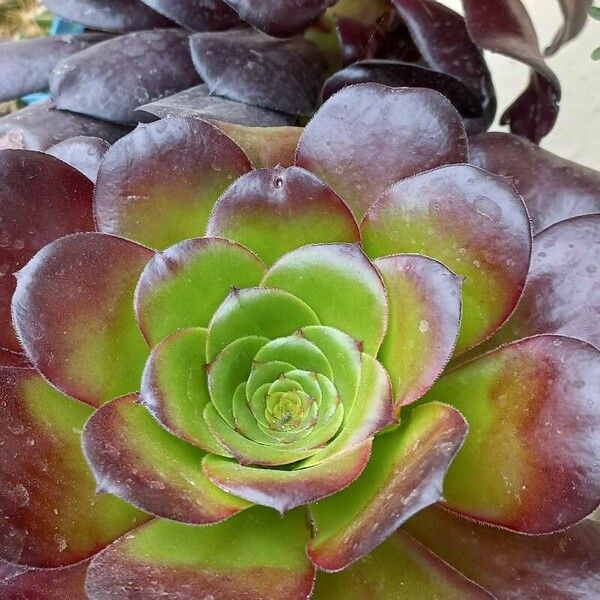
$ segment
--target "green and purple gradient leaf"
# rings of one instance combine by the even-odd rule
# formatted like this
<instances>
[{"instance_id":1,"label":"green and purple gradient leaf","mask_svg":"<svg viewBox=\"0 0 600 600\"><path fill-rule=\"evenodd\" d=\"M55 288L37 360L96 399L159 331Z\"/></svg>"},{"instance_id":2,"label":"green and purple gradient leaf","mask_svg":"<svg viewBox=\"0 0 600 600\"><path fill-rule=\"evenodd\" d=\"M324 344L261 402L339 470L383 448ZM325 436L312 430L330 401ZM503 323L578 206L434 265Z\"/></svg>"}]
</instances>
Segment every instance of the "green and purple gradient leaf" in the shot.
<instances>
[{"instance_id":1,"label":"green and purple gradient leaf","mask_svg":"<svg viewBox=\"0 0 600 600\"><path fill-rule=\"evenodd\" d=\"M3 600L65 600L88 600L84 587L89 561L86 560L70 566L53 569L42 569L18 566L0 561L0 590Z\"/></svg>"},{"instance_id":2,"label":"green and purple gradient leaf","mask_svg":"<svg viewBox=\"0 0 600 600\"><path fill-rule=\"evenodd\" d=\"M376 260L374 264L382 275L386 289L389 311L389 320L386 335L378 356L390 375L394 393L394 405L397 412L404 406L417 400L428 390L443 371L451 357L458 337L461 321L461 295L462 279L437 261L418 255L393 255Z\"/></svg>"},{"instance_id":3,"label":"green and purple gradient leaf","mask_svg":"<svg viewBox=\"0 0 600 600\"><path fill-rule=\"evenodd\" d=\"M258 29L272 36L286 38L301 33L322 15L329 6L336 1L334 0L224 0L236 10L242 19Z\"/></svg>"},{"instance_id":4,"label":"green and purple gradient leaf","mask_svg":"<svg viewBox=\"0 0 600 600\"><path fill-rule=\"evenodd\" d=\"M340 598L378 600L436 599L451 600L493 600L491 595L455 570L417 541L403 531L399 531L365 557L340 573L333 574L319 573L312 600L330 600Z\"/></svg>"},{"instance_id":5,"label":"green and purple gradient leaf","mask_svg":"<svg viewBox=\"0 0 600 600\"><path fill-rule=\"evenodd\" d=\"M387 330L388 310L385 286L377 270L357 244L315 244L301 247L283 256L268 270L261 285L285 290L299 298L312 308L322 324L341 330L361 344L363 351L375 357ZM324 228L328 221L323 221Z\"/></svg>"},{"instance_id":6,"label":"green and purple gradient leaf","mask_svg":"<svg viewBox=\"0 0 600 600\"><path fill-rule=\"evenodd\" d=\"M54 109L51 101L46 101L32 105L0 118L0 149L18 149L45 150L62 141L77 136L95 136L112 143L127 133L129 129L125 127L74 113Z\"/></svg>"},{"instance_id":7,"label":"green and purple gradient leaf","mask_svg":"<svg viewBox=\"0 0 600 600\"><path fill-rule=\"evenodd\" d=\"M296 115L308 115L316 109L321 89L326 77L327 65L324 55L312 42L300 37L283 40L277 40L252 29L237 29L232 31L199 33L190 37L190 45L194 64L201 78L207 85L211 94L271 110Z\"/></svg>"},{"instance_id":8,"label":"green and purple gradient leaf","mask_svg":"<svg viewBox=\"0 0 600 600\"><path fill-rule=\"evenodd\" d=\"M600 596L600 556L598 552L600 541L600 523L590 520L586 520L560 533L543 536L525 536L475 523L461 518L436 507L431 507L413 518L406 526L408 532L434 551L440 558L446 561L499 598L507 600L572 599L592 599Z\"/></svg>"},{"instance_id":9,"label":"green and purple gradient leaf","mask_svg":"<svg viewBox=\"0 0 600 600\"><path fill-rule=\"evenodd\" d=\"M0 101L15 99L31 93L45 91L48 87L50 74L55 65L63 59L81 51L95 43L106 39L106 35L96 34L85 34L77 36L70 35L62 36L46 36L39 38L4 43L0 57Z\"/></svg>"},{"instance_id":10,"label":"green and purple gradient leaf","mask_svg":"<svg viewBox=\"0 0 600 600\"><path fill-rule=\"evenodd\" d=\"M471 432L447 474L444 487L445 500L449 508L470 518L530 534L550 533L570 526L589 515L600 503L600 472L598 468L600 413L600 352L582 340L555 335L544 335L525 339L503 347L457 369L442 378L427 395L425 399L446 401L462 412L470 424Z\"/></svg>"},{"instance_id":11,"label":"green and purple gradient leaf","mask_svg":"<svg viewBox=\"0 0 600 600\"><path fill-rule=\"evenodd\" d=\"M95 183L102 159L109 148L110 144L101 138L88 136L79 136L70 138L48 148L45 152L50 155L55 157L72 166L83 174Z\"/></svg>"},{"instance_id":12,"label":"green and purple gradient leaf","mask_svg":"<svg viewBox=\"0 0 600 600\"><path fill-rule=\"evenodd\" d=\"M315 572L305 553L305 544L309 536L305 515L300 511L290 513L283 519L273 510L254 507L224 522L208 527L194 527L164 520L155 520L114 544L92 561L86 583L87 592L92 600L111 600L126 597L138 597L147 600L157 600L168 597L192 600L201 593L203 598L214 598L220 600L309 600L314 582Z\"/></svg>"},{"instance_id":13,"label":"green and purple gradient leaf","mask_svg":"<svg viewBox=\"0 0 600 600\"><path fill-rule=\"evenodd\" d=\"M205 365L206 328L190 328L176 331L154 347L146 364L141 382L140 401L163 427L178 437L210 453L229 456L217 443L208 429L203 418L203 410L210 401Z\"/></svg>"},{"instance_id":14,"label":"green and purple gradient leaf","mask_svg":"<svg viewBox=\"0 0 600 600\"><path fill-rule=\"evenodd\" d=\"M53 13L69 21L81 24L90 29L113 32L133 31L158 27L167 27L173 23L138 0L43 0L44 5Z\"/></svg>"},{"instance_id":15,"label":"green and purple gradient leaf","mask_svg":"<svg viewBox=\"0 0 600 600\"><path fill-rule=\"evenodd\" d=\"M140 106L135 111L134 116L141 121L148 122L172 116L183 116L250 126L259 128L273 126L284 126L294 124L296 119L293 115L289 115L216 96L211 95L207 85L202 84Z\"/></svg>"},{"instance_id":16,"label":"green and purple gradient leaf","mask_svg":"<svg viewBox=\"0 0 600 600\"><path fill-rule=\"evenodd\" d=\"M479 115L470 115L460 111L464 116L471 117L465 120L465 125L469 134L485 130L492 124L496 110L496 98L490 74L481 51L472 41L463 17L437 1L431 0L394 0L393 4L406 25L416 46L430 68L453 78L465 85L479 104Z\"/></svg>"},{"instance_id":17,"label":"green and purple gradient leaf","mask_svg":"<svg viewBox=\"0 0 600 600\"><path fill-rule=\"evenodd\" d=\"M485 344L485 348L494 348L504 343L535 334L552 333L566 335L585 340L600 349L600 214L591 214L576 217L554 224L534 237L531 266L523 296L515 312L504 326Z\"/></svg>"},{"instance_id":18,"label":"green and purple gradient leaf","mask_svg":"<svg viewBox=\"0 0 600 600\"><path fill-rule=\"evenodd\" d=\"M320 569L332 572L341 570L369 553L414 514L425 507L438 501L442 496L442 482L449 465L456 454L467 434L467 424L461 415L451 407L438 403L431 403L414 409L408 421L401 428L376 438L369 464L358 480L336 495L312 505L310 509L315 534L308 547L309 557Z\"/></svg>"},{"instance_id":19,"label":"green and purple gradient leaf","mask_svg":"<svg viewBox=\"0 0 600 600\"><path fill-rule=\"evenodd\" d=\"M129 125L138 123L133 112L138 106L199 84L199 79L194 69L190 53L187 33L177 29L158 29L131 33L102 42L63 60L55 67L50 78L50 88L53 100L58 109L80 113L115 123Z\"/></svg>"},{"instance_id":20,"label":"green and purple gradient leaf","mask_svg":"<svg viewBox=\"0 0 600 600\"><path fill-rule=\"evenodd\" d=\"M275 167L290 167L294 165L296 147L303 129L299 127L263 127L247 126L221 122L216 125L235 141L245 152L252 162L254 168L259 169Z\"/></svg>"},{"instance_id":21,"label":"green and purple gradient leaf","mask_svg":"<svg viewBox=\"0 0 600 600\"><path fill-rule=\"evenodd\" d=\"M295 163L314 173L333 188L351 208L359 222L371 204L392 184L398 180L444 164L467 161L466 136L461 118L449 101L439 93L425 89L393 89L377 84L370 83L347 87L331 97L321 108L309 123L299 141Z\"/></svg>"},{"instance_id":22,"label":"green and purple gradient leaf","mask_svg":"<svg viewBox=\"0 0 600 600\"><path fill-rule=\"evenodd\" d=\"M155 255L145 268L137 285L135 297L135 310L140 329L151 346L178 329L190 327L206 327L217 309L229 294L232 288L248 288L258 286L265 272L265 267L255 255L242 246L221 238L202 238L183 241Z\"/></svg>"},{"instance_id":23,"label":"green and purple gradient leaf","mask_svg":"<svg viewBox=\"0 0 600 600\"><path fill-rule=\"evenodd\" d=\"M185 28L192 31L219 30L226 29L240 24L240 20L237 14L222 0L176 0L141 0L147 5L157 12Z\"/></svg>"},{"instance_id":24,"label":"green and purple gradient leaf","mask_svg":"<svg viewBox=\"0 0 600 600\"><path fill-rule=\"evenodd\" d=\"M476 136L470 139L470 161L474 164L496 174L511 178L516 188L522 195L532 220L534 234L555 223L573 216L595 212L600 212L600 176L599 172L561 158L518 136L499 132L494 132Z\"/></svg>"},{"instance_id":25,"label":"green and purple gradient leaf","mask_svg":"<svg viewBox=\"0 0 600 600\"><path fill-rule=\"evenodd\" d=\"M312 467L290 470L279 470L249 467L241 465L235 461L209 455L203 461L202 468L204 473L215 485L237 496L244 498L250 502L270 507L284 513L299 506L311 503L336 493L350 484L362 473L370 457L372 442L368 440L351 451L337 455Z\"/></svg>"},{"instance_id":26,"label":"green and purple gradient leaf","mask_svg":"<svg viewBox=\"0 0 600 600\"><path fill-rule=\"evenodd\" d=\"M365 250L370 257L377 257L400 253L414 253L423 254L440 261L459 275L465 277L463 285L463 317L457 351L464 351L489 337L512 313L521 295L529 266L531 247L531 234L528 214L518 193L505 179L468 165L457 165L437 169L397 183L386 191L370 209L361 226Z\"/></svg>"},{"instance_id":27,"label":"green and purple gradient leaf","mask_svg":"<svg viewBox=\"0 0 600 600\"><path fill-rule=\"evenodd\" d=\"M0 482L0 557L11 562L40 567L55 567L72 564L89 557L146 519L139 511L115 498L96 494L94 480L87 466L80 445L80 435L86 421L93 411L90 407L64 396L52 388L32 369L0 368Z\"/></svg>"},{"instance_id":28,"label":"green and purple gradient leaf","mask_svg":"<svg viewBox=\"0 0 600 600\"><path fill-rule=\"evenodd\" d=\"M127 237L156 248L163 249L184 239L202 236L209 216L215 202L234 180L251 169L249 159L237 144L213 125L193 118L173 117L140 127L111 147L107 153L99 171L95 195L97 224L101 231Z\"/></svg>"},{"instance_id":29,"label":"green and purple gradient leaf","mask_svg":"<svg viewBox=\"0 0 600 600\"><path fill-rule=\"evenodd\" d=\"M504 114L499 122L503 125L509 124L511 132L524 136L536 143L550 132L556 121L561 93L560 85L555 74L546 64L540 50L536 31L526 10L520 0L462 0L469 35L480 48L505 55L524 63L532 68L529 86Z\"/></svg>"},{"instance_id":30,"label":"green and purple gradient leaf","mask_svg":"<svg viewBox=\"0 0 600 600\"><path fill-rule=\"evenodd\" d=\"M268 266L287 252L308 244L334 242L360 242L358 227L349 209L334 191L311 173L297 167L284 168L276 167L253 171L239 178L221 197L215 206L207 225L207 235L225 237L239 242L257 254Z\"/></svg>"},{"instance_id":31,"label":"green and purple gradient leaf","mask_svg":"<svg viewBox=\"0 0 600 600\"><path fill-rule=\"evenodd\" d=\"M248 503L224 492L213 484L201 473L201 462L206 453L169 433L159 425L139 402L136 394L111 401L95 412L86 425L82 438L84 452L98 484L99 491L115 495L147 512L176 521L193 524L210 524L224 520L248 507Z\"/></svg>"},{"instance_id":32,"label":"green and purple gradient leaf","mask_svg":"<svg viewBox=\"0 0 600 600\"><path fill-rule=\"evenodd\" d=\"M19 339L32 363L58 389L93 406L99 406L109 399L137 390L148 350L135 320L132 308L135 287L140 274L153 255L151 250L125 239L98 233L84 233L63 237L49 244L39 251L17 276L17 285L12 304L13 322Z\"/></svg>"},{"instance_id":33,"label":"green and purple gradient leaf","mask_svg":"<svg viewBox=\"0 0 600 600\"><path fill-rule=\"evenodd\" d=\"M13 274L23 267L34 254L46 244L66 234L94 230L92 207L93 186L88 179L71 167L56 159L37 152L21 150L5 150L0 152L0 245L2 252L0 271L0 348L16 352L22 351L11 324L11 299L17 285Z\"/></svg>"}]
</instances>

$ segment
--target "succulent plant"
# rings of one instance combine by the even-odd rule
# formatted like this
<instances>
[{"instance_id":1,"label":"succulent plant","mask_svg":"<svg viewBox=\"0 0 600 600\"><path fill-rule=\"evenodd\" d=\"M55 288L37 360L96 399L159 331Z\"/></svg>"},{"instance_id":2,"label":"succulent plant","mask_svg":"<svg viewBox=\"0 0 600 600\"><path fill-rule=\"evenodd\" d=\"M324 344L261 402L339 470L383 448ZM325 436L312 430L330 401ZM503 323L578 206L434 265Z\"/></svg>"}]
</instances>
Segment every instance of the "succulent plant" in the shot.
<instances>
[{"instance_id":1,"label":"succulent plant","mask_svg":"<svg viewBox=\"0 0 600 600\"><path fill-rule=\"evenodd\" d=\"M95 183L56 157L28 150L0 151L0 242L5 250L0 281L0 375L0 542L2 598L32 597L181 599L484 598L595 598L600 592L600 523L585 519L599 504L600 336L598 313L600 217L556 202L555 223L532 236L526 204L507 178L468 164L468 143L462 119L448 100L433 90L386 87L371 83L347 87L328 99L304 129L237 128L186 117L171 117L138 127L107 150ZM476 139L478 162L513 154L512 136ZM538 162L517 183L546 178L556 159L525 145L522 153Z\"/></svg>"},{"instance_id":2,"label":"succulent plant","mask_svg":"<svg viewBox=\"0 0 600 600\"><path fill-rule=\"evenodd\" d=\"M0 147L43 150L74 137L94 137L112 143L133 125L166 116L186 115L250 126L302 125L332 93L351 83L374 82L397 87L425 87L444 93L463 115L469 135L485 132L496 118L496 96L482 49L502 53L532 67L531 84L500 119L511 131L537 142L550 132L557 118L561 92L559 82L544 60L577 35L584 25L590 0L560 1L565 23L543 54L530 18L519 0L463 0L464 18L435 0L259 0L177 0L46 0L45 5L56 14L88 28L85 33L5 43L0 54L0 101L50 88L51 102L35 105L0 120Z\"/></svg>"}]
</instances>

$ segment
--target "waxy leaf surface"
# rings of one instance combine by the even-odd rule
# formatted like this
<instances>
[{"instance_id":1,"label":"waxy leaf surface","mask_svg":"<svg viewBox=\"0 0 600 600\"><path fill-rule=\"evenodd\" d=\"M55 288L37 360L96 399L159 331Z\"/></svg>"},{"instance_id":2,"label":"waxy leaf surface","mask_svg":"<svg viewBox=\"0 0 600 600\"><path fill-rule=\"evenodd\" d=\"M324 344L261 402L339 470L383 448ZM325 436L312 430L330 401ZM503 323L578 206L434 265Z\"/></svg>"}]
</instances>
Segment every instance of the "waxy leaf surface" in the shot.
<instances>
[{"instance_id":1,"label":"waxy leaf surface","mask_svg":"<svg viewBox=\"0 0 600 600\"><path fill-rule=\"evenodd\" d=\"M586 342L561 336L545 335L525 339L503 347L452 371L441 379L425 398L446 401L462 412L470 424L471 432L447 474L444 484L445 501L450 508L471 518L530 534L550 533L572 525L590 514L600 503L600 479L598 465L600 442L597 433L600 422L600 352Z\"/></svg>"},{"instance_id":2,"label":"waxy leaf surface","mask_svg":"<svg viewBox=\"0 0 600 600\"><path fill-rule=\"evenodd\" d=\"M528 271L531 248L530 224L526 209L518 193L505 179L468 165L455 165L434 170L397 183L386 191L370 209L361 226L365 250L370 257L377 257L399 253L419 253L437 259L465 279L463 285L463 319L457 350L462 351L489 337L511 314L520 297Z\"/></svg>"},{"instance_id":3,"label":"waxy leaf surface","mask_svg":"<svg viewBox=\"0 0 600 600\"><path fill-rule=\"evenodd\" d=\"M52 388L32 369L25 369L0 367L0 482L0 557L11 562L41 567L55 567L72 564L89 557L146 519L145 515L114 497L97 495L94 479L88 468L80 446L81 431L92 412L90 407L64 396Z\"/></svg>"},{"instance_id":4,"label":"waxy leaf surface","mask_svg":"<svg viewBox=\"0 0 600 600\"><path fill-rule=\"evenodd\" d=\"M109 399L137 390L148 350L135 320L132 308L135 286L142 270L154 254L151 250L125 239L98 233L84 233L64 237L49 244L39 251L19 274L12 306L13 320L17 334L30 360L53 385L67 394L98 407Z\"/></svg>"},{"instance_id":5,"label":"waxy leaf surface","mask_svg":"<svg viewBox=\"0 0 600 600\"><path fill-rule=\"evenodd\" d=\"M225 29L240 24L240 20L236 13L222 0L141 0L148 6L178 24L192 31L208 31Z\"/></svg>"},{"instance_id":6,"label":"waxy leaf surface","mask_svg":"<svg viewBox=\"0 0 600 600\"><path fill-rule=\"evenodd\" d=\"M252 168L246 154L226 135L209 123L191 118L173 117L140 127L111 147L100 168L95 194L95 210L99 230L130 238L158 249L163 249L184 239L202 236L209 216L215 202L236 178Z\"/></svg>"},{"instance_id":7,"label":"waxy leaf surface","mask_svg":"<svg viewBox=\"0 0 600 600\"><path fill-rule=\"evenodd\" d=\"M245 598L256 600L309 600L314 580L314 568L306 557L305 544L309 534L304 513L300 512L289 513L283 520L273 509L252 508L224 522L208 527L194 527L164 520L153 521L114 544L94 559L87 576L87 590L91 600L112 600L135 595L148 600L159 600L169 596L183 600L197 600L198 593L221 600L238 600Z\"/></svg>"},{"instance_id":8,"label":"waxy leaf surface","mask_svg":"<svg viewBox=\"0 0 600 600\"><path fill-rule=\"evenodd\" d=\"M56 157L75 168L89 178L92 182L96 181L97 176L101 161L111 145L101 138L88 136L78 136L62 141L47 149L46 153Z\"/></svg>"},{"instance_id":9,"label":"waxy leaf surface","mask_svg":"<svg viewBox=\"0 0 600 600\"><path fill-rule=\"evenodd\" d=\"M343 89L328 100L306 127L298 145L296 163L314 173L333 188L350 207L359 222L371 204L393 183L401 179L444 164L467 161L467 149L464 127L458 113L447 99L437 92L425 89L394 89L376 84L364 84Z\"/></svg>"}]
</instances>

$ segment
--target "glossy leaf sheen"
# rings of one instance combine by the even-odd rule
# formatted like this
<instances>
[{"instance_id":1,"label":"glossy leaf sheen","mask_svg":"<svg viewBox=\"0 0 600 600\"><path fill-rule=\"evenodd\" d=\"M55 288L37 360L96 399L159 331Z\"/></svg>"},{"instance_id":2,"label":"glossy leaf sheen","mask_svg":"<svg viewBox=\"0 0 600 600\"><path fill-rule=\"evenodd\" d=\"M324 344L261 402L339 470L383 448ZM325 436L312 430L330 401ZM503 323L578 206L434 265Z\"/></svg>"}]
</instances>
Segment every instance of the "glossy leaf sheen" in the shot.
<instances>
[{"instance_id":1,"label":"glossy leaf sheen","mask_svg":"<svg viewBox=\"0 0 600 600\"><path fill-rule=\"evenodd\" d=\"M64 140L77 136L95 136L112 143L127 133L128 128L82 115L54 109L49 101L30 106L0 118L0 149L19 149L44 150Z\"/></svg>"},{"instance_id":2,"label":"glossy leaf sheen","mask_svg":"<svg viewBox=\"0 0 600 600\"><path fill-rule=\"evenodd\" d=\"M208 86L202 84L169 96L144 104L136 109L135 117L144 122L172 116L184 116L257 127L292 125L295 120L293 116L210 94Z\"/></svg>"},{"instance_id":3,"label":"glossy leaf sheen","mask_svg":"<svg viewBox=\"0 0 600 600\"><path fill-rule=\"evenodd\" d=\"M5 150L0 153L0 251L2 256L0 268L0 348L18 352L22 351L11 324L11 299L16 287L16 281L13 274L20 270L36 252L46 244L65 234L93 230L92 201L93 186L89 180L69 166L54 158L35 152L20 150Z\"/></svg>"},{"instance_id":4,"label":"glossy leaf sheen","mask_svg":"<svg viewBox=\"0 0 600 600\"><path fill-rule=\"evenodd\" d=\"M297 167L284 168L276 167L253 171L237 180L221 197L215 206L207 225L207 235L225 237L234 240L253 250L268 266L288 251L313 243L340 242L358 242L360 238L357 225L349 209L335 192L311 173Z\"/></svg>"},{"instance_id":5,"label":"glossy leaf sheen","mask_svg":"<svg viewBox=\"0 0 600 600\"><path fill-rule=\"evenodd\" d=\"M520 137L505 133L495 132L473 137L470 141L470 162L491 172L511 178L515 186L522 196L532 219L534 234L555 223L573 216L595 212L600 212L600 172L585 167L559 157Z\"/></svg>"},{"instance_id":6,"label":"glossy leaf sheen","mask_svg":"<svg viewBox=\"0 0 600 600\"><path fill-rule=\"evenodd\" d=\"M121 124L133 124L137 122L133 111L140 105L197 85L200 81L193 67L188 44L188 34L178 29L160 29L132 33L105 41L60 62L53 71L50 80L51 93L57 108L76 112Z\"/></svg>"},{"instance_id":7,"label":"glossy leaf sheen","mask_svg":"<svg viewBox=\"0 0 600 600\"><path fill-rule=\"evenodd\" d=\"M396 600L436 598L447 600L491 600L492 596L445 563L434 554L406 533L400 531L391 537L368 555L340 573L335 574L319 573L312 600L330 600L339 598L381 600Z\"/></svg>"},{"instance_id":8,"label":"glossy leaf sheen","mask_svg":"<svg viewBox=\"0 0 600 600\"><path fill-rule=\"evenodd\" d=\"M239 16L222 0L141 0L147 5L156 11L182 26L193 31L208 31L226 29L240 23Z\"/></svg>"},{"instance_id":9,"label":"glossy leaf sheen","mask_svg":"<svg viewBox=\"0 0 600 600\"><path fill-rule=\"evenodd\" d=\"M214 456L207 456L203 462L203 472L214 484L227 491L254 503L270 507L284 513L298 506L308 504L335 493L347 486L358 477L365 467L369 459L372 444L370 439L352 451L336 456L313 467L294 470L277 470L242 466L237 462Z\"/></svg>"},{"instance_id":10,"label":"glossy leaf sheen","mask_svg":"<svg viewBox=\"0 0 600 600\"><path fill-rule=\"evenodd\" d=\"M339 571L367 554L382 542L415 513L440 499L442 494L442 482L449 465L466 436L467 425L461 414L445 404L432 403L413 410L407 424L400 429L376 438L369 464L359 479L342 492L311 506L310 511L314 525L315 535L307 548L310 558L320 568L327 571Z\"/></svg>"},{"instance_id":11,"label":"glossy leaf sheen","mask_svg":"<svg viewBox=\"0 0 600 600\"><path fill-rule=\"evenodd\" d=\"M423 89L393 89L375 83L347 87L330 98L309 123L299 141L295 163L314 173L333 188L351 208L356 218L360 220L370 206L391 183L414 174L443 164L466 161L467 151L465 132L459 115L446 98L434 91Z\"/></svg>"},{"instance_id":12,"label":"glossy leaf sheen","mask_svg":"<svg viewBox=\"0 0 600 600\"><path fill-rule=\"evenodd\" d=\"M329 5L334 4L334 0L224 0L237 11L242 19L258 29L270 35L284 38L301 33L327 9Z\"/></svg>"},{"instance_id":13,"label":"glossy leaf sheen","mask_svg":"<svg viewBox=\"0 0 600 600\"><path fill-rule=\"evenodd\" d=\"M69 35L63 36L47 36L39 38L4 43L0 55L0 101L16 99L28 94L42 91L47 89L51 71L58 62L66 57L79 52L99 41L105 40L107 36L96 34L86 34L78 36Z\"/></svg>"},{"instance_id":14,"label":"glossy leaf sheen","mask_svg":"<svg viewBox=\"0 0 600 600\"><path fill-rule=\"evenodd\" d=\"M119 600L125 597L138 597L150 600L172 597L181 600L197 600L198 593L221 600L237 600L245 597L254 600L309 600L314 580L314 569L306 557L304 546L308 533L304 514L300 512L291 513L283 519L272 510L255 507L222 523L208 527L193 527L164 520L156 520L116 543L94 559L87 576L87 590L91 600Z\"/></svg>"},{"instance_id":15,"label":"glossy leaf sheen","mask_svg":"<svg viewBox=\"0 0 600 600\"><path fill-rule=\"evenodd\" d=\"M203 419L203 409L210 401L205 365L206 328L189 328L176 331L154 347L145 366L141 382L140 401L163 427L178 437L208 452L229 456L214 439Z\"/></svg>"},{"instance_id":16,"label":"glossy leaf sheen","mask_svg":"<svg viewBox=\"0 0 600 600\"><path fill-rule=\"evenodd\" d=\"M394 393L394 404L396 410L419 399L431 386L443 371L451 356L457 340L461 319L461 279L440 263L426 257L415 255L394 255L376 260L374 264L383 276L387 294L389 310L389 322L386 335L378 356L390 375Z\"/></svg>"},{"instance_id":17,"label":"glossy leaf sheen","mask_svg":"<svg viewBox=\"0 0 600 600\"><path fill-rule=\"evenodd\" d=\"M206 327L217 309L233 288L249 288L259 284L265 272L264 266L256 256L241 246L225 239L208 237L183 241L156 255L146 266L137 285L135 297L136 316L142 332L151 346L178 329L189 327Z\"/></svg>"},{"instance_id":18,"label":"glossy leaf sheen","mask_svg":"<svg viewBox=\"0 0 600 600\"><path fill-rule=\"evenodd\" d=\"M597 392L600 385L600 352L585 342L561 336L544 335L525 339L503 347L449 373L428 393L427 399L447 401L463 413L471 426L471 433L446 476L444 490L447 505L458 512L475 519L531 534L547 533L568 527L590 514L600 503L600 480L597 465L600 443L597 433L600 422L600 404Z\"/></svg>"},{"instance_id":19,"label":"glossy leaf sheen","mask_svg":"<svg viewBox=\"0 0 600 600\"><path fill-rule=\"evenodd\" d=\"M139 404L136 394L114 400L95 412L86 425L82 440L87 460L102 492L113 494L150 513L177 521L193 524L209 524L224 520L244 509L248 504L224 492L212 484L201 472L200 466L204 453L186 442L170 434L157 423L145 408Z\"/></svg>"},{"instance_id":20,"label":"glossy leaf sheen","mask_svg":"<svg viewBox=\"0 0 600 600\"><path fill-rule=\"evenodd\" d=\"M46 153L51 155L74 167L95 183L100 165L103 158L111 145L101 138L88 136L77 136L63 141L47 149Z\"/></svg>"},{"instance_id":21,"label":"glossy leaf sheen","mask_svg":"<svg viewBox=\"0 0 600 600\"><path fill-rule=\"evenodd\" d=\"M365 250L370 257L411 252L423 254L439 260L458 274L465 277L463 285L463 315L461 332L457 347L460 352L489 337L510 315L518 301L525 283L531 253L531 237L529 219L521 198L510 184L504 179L468 165L457 165L439 169L399 182L387 190L368 212L361 226Z\"/></svg>"},{"instance_id":22,"label":"glossy leaf sheen","mask_svg":"<svg viewBox=\"0 0 600 600\"><path fill-rule=\"evenodd\" d=\"M96 219L100 231L121 235L159 249L163 249L184 239L202 236L210 213L216 200L236 178L252 168L246 154L226 135L209 123L191 118L173 117L140 127L111 147L100 168L95 194Z\"/></svg>"},{"instance_id":23,"label":"glossy leaf sheen","mask_svg":"<svg viewBox=\"0 0 600 600\"><path fill-rule=\"evenodd\" d=\"M360 343L366 353L376 355L387 328L388 310L385 288L377 270L357 244L316 244L299 248L281 257L267 272L262 285L286 290L302 300L313 309L322 324L341 330Z\"/></svg>"},{"instance_id":24,"label":"glossy leaf sheen","mask_svg":"<svg viewBox=\"0 0 600 600\"><path fill-rule=\"evenodd\" d=\"M67 20L81 24L91 29L114 32L124 32L172 25L171 21L151 9L139 0L43 0L43 4L53 13Z\"/></svg>"},{"instance_id":25,"label":"glossy leaf sheen","mask_svg":"<svg viewBox=\"0 0 600 600\"><path fill-rule=\"evenodd\" d=\"M498 529L480 525L453 515L439 508L430 508L416 516L407 524L406 529L435 552L441 558L500 598L508 600L537 600L541 598L592 599L600 596L600 558L597 551L600 540L600 524L589 519L563 532L547 536L525 536Z\"/></svg>"},{"instance_id":26,"label":"glossy leaf sheen","mask_svg":"<svg viewBox=\"0 0 600 600\"><path fill-rule=\"evenodd\" d=\"M32 369L16 369L0 367L0 446L0 546L1 558L12 562L41 567L55 567L71 564L89 557L147 518L139 511L115 498L96 494L94 480L86 464L80 445L80 435L86 421L92 412L91 408L55 391Z\"/></svg>"},{"instance_id":27,"label":"glossy leaf sheen","mask_svg":"<svg viewBox=\"0 0 600 600\"><path fill-rule=\"evenodd\" d=\"M97 233L84 233L61 238L44 247L19 273L12 309L15 330L30 360L53 385L72 396L97 407L110 399L137 389L148 350L135 322L132 307L135 285L144 266L154 255L151 250L124 239Z\"/></svg>"},{"instance_id":28,"label":"glossy leaf sheen","mask_svg":"<svg viewBox=\"0 0 600 600\"><path fill-rule=\"evenodd\" d=\"M193 60L198 72L212 94L268 109L293 114L309 114L316 109L327 66L323 55L315 45L301 37L284 40L276 40L252 29L242 29L225 32L207 32L193 35L190 40Z\"/></svg>"}]
</instances>

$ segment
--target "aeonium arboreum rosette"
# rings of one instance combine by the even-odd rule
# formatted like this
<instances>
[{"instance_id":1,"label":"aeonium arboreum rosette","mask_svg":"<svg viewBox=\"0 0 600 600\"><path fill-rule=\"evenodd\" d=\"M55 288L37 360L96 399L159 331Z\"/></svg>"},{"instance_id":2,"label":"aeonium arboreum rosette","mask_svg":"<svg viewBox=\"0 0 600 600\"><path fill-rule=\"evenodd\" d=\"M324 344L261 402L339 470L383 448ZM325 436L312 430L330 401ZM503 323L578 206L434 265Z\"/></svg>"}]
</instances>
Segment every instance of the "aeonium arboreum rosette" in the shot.
<instances>
[{"instance_id":1,"label":"aeonium arboreum rosette","mask_svg":"<svg viewBox=\"0 0 600 600\"><path fill-rule=\"evenodd\" d=\"M585 519L599 503L598 447L600 363L597 305L600 214L562 219L533 238L527 209L509 180L468 164L468 147L462 120L449 102L435 91L366 84L348 87L330 98L298 137L287 129L259 129L245 133L245 152L219 126L179 116L142 126L113 145L104 157L94 191L88 179L54 157L31 151L7 150L0 153L1 232L9 271L18 271L16 281L2 277L0 312L3 318L0 440L2 589L10 599L39 590L97 600L123 598L313 599L350 598L590 598L599 594L598 523Z\"/></svg>"}]
</instances>

